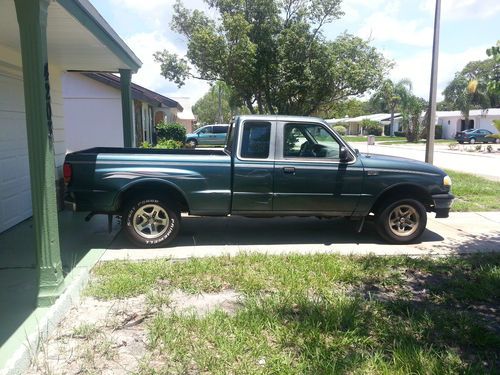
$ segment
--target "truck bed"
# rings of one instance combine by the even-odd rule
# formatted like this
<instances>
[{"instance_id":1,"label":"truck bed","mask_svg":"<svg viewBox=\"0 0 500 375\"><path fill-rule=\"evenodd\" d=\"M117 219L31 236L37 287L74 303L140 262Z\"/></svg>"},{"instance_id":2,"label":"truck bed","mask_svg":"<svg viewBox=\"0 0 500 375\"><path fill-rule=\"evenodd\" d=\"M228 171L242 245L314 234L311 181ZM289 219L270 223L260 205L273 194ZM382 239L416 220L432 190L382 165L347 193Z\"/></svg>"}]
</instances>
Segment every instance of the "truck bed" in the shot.
<instances>
[{"instance_id":1,"label":"truck bed","mask_svg":"<svg viewBox=\"0 0 500 375\"><path fill-rule=\"evenodd\" d=\"M154 186L159 190L173 191L184 199L189 211L194 214L226 214L230 211L231 193L231 157L222 149L183 149L179 150L131 148L97 147L68 154L65 161L72 167L72 179L67 188L70 198L79 203L77 210L85 211L116 212L120 207L123 194L133 189L139 189Z\"/></svg>"}]
</instances>

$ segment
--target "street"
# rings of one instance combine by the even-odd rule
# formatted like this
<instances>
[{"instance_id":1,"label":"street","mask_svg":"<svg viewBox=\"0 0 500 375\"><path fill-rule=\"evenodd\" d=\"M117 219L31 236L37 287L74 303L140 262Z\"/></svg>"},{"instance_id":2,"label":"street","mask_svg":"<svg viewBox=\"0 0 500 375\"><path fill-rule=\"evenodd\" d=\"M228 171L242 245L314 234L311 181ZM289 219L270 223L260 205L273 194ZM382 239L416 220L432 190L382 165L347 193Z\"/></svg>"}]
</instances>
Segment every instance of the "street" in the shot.
<instances>
[{"instance_id":1,"label":"street","mask_svg":"<svg viewBox=\"0 0 500 375\"><path fill-rule=\"evenodd\" d=\"M450 150L447 144L439 143L435 145L434 160L434 164L441 168L478 175L490 179L500 181L500 153L482 153ZM411 144L377 145L368 146L366 142L350 142L351 146L358 149L361 153L379 154L403 157L423 161L425 160L425 144ZM499 147L498 145L492 145L495 149Z\"/></svg>"}]
</instances>

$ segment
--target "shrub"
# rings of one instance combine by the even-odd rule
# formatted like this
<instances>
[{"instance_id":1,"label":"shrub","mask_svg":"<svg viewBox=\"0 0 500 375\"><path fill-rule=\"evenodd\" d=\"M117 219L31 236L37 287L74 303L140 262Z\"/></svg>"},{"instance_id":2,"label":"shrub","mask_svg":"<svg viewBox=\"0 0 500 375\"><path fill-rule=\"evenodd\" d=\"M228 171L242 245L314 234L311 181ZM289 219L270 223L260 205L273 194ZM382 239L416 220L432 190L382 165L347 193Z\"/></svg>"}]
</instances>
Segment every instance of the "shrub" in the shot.
<instances>
[{"instance_id":1,"label":"shrub","mask_svg":"<svg viewBox=\"0 0 500 375\"><path fill-rule=\"evenodd\" d=\"M487 135L487 139L488 138L500 139L500 134L498 133L494 134Z\"/></svg>"},{"instance_id":2,"label":"shrub","mask_svg":"<svg viewBox=\"0 0 500 375\"><path fill-rule=\"evenodd\" d=\"M336 125L338 126L334 126L333 129L338 133L343 136L345 135L347 131L346 127L345 127L341 125Z\"/></svg>"},{"instance_id":3,"label":"shrub","mask_svg":"<svg viewBox=\"0 0 500 375\"><path fill-rule=\"evenodd\" d=\"M186 137L186 129L181 124L175 123L165 123L163 122L156 125L158 141L158 145L162 140L173 140L179 142L184 142Z\"/></svg>"},{"instance_id":4,"label":"shrub","mask_svg":"<svg viewBox=\"0 0 500 375\"><path fill-rule=\"evenodd\" d=\"M397 137L406 137L406 132L402 131L395 131L394 134Z\"/></svg>"},{"instance_id":5,"label":"shrub","mask_svg":"<svg viewBox=\"0 0 500 375\"><path fill-rule=\"evenodd\" d=\"M361 121L360 126L364 127L363 128L363 131L367 133L369 135L373 135L378 136L382 135L383 127L379 122L371 120L365 119Z\"/></svg>"},{"instance_id":6,"label":"shrub","mask_svg":"<svg viewBox=\"0 0 500 375\"><path fill-rule=\"evenodd\" d=\"M155 148L162 149L180 149L182 148L184 143L183 142L170 139L161 139L155 147Z\"/></svg>"},{"instance_id":7,"label":"shrub","mask_svg":"<svg viewBox=\"0 0 500 375\"><path fill-rule=\"evenodd\" d=\"M152 144L151 144L147 141L143 141L139 147L142 148L151 148L153 147Z\"/></svg>"}]
</instances>

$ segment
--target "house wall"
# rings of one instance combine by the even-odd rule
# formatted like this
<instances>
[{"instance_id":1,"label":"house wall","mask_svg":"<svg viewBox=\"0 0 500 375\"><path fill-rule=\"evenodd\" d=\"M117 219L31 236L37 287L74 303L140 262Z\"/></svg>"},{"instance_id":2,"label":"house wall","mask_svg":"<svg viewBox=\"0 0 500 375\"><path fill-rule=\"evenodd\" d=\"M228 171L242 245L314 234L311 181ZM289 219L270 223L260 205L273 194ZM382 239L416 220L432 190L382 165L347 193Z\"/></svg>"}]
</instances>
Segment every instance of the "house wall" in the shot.
<instances>
[{"instance_id":1,"label":"house wall","mask_svg":"<svg viewBox=\"0 0 500 375\"><path fill-rule=\"evenodd\" d=\"M437 123L443 126L443 138L448 139L454 139L456 134L461 128L461 123L462 117L456 116L451 117L439 117ZM496 119L500 119L500 116L490 116L470 116L470 120L474 120L474 128L486 129L494 133L498 132L492 123Z\"/></svg>"},{"instance_id":2,"label":"house wall","mask_svg":"<svg viewBox=\"0 0 500 375\"><path fill-rule=\"evenodd\" d=\"M31 193L28 154L27 136L24 97L23 79L20 53L4 46L0 46L0 232L31 216ZM59 180L62 176L62 166L66 150L65 145L64 116L61 81L62 68L51 64L49 68L51 93L51 103L53 127L56 176ZM56 186L61 186L60 182L56 182Z\"/></svg>"},{"instance_id":3,"label":"house wall","mask_svg":"<svg viewBox=\"0 0 500 375\"><path fill-rule=\"evenodd\" d=\"M476 127L488 130L494 133L495 133L499 132L493 124L493 120L500 120L500 116L486 116L484 117L479 117L478 120Z\"/></svg>"},{"instance_id":4,"label":"house wall","mask_svg":"<svg viewBox=\"0 0 500 375\"><path fill-rule=\"evenodd\" d=\"M121 94L119 90L77 73L68 72L62 75L62 92L64 112L66 113L65 124L66 129L65 136L65 151L70 152L98 146L117 147L123 147L123 135L121 101Z\"/></svg>"}]
</instances>

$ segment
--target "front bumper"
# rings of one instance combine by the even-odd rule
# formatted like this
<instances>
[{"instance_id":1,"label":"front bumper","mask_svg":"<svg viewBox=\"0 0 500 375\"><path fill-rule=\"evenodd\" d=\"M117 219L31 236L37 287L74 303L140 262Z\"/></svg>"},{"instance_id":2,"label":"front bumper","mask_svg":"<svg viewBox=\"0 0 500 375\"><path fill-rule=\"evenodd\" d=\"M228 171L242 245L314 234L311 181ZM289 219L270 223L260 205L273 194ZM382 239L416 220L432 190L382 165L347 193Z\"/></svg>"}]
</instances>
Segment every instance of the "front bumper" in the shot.
<instances>
[{"instance_id":1,"label":"front bumper","mask_svg":"<svg viewBox=\"0 0 500 375\"><path fill-rule=\"evenodd\" d=\"M449 211L451 207L453 201L455 197L451 194L450 193L447 193L443 194L437 194L432 196L432 197L434 204L434 210L436 213L436 218L447 218L449 215Z\"/></svg>"}]
</instances>

